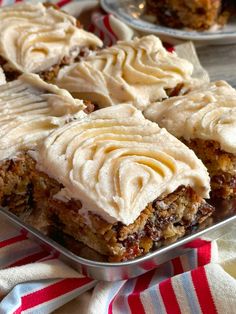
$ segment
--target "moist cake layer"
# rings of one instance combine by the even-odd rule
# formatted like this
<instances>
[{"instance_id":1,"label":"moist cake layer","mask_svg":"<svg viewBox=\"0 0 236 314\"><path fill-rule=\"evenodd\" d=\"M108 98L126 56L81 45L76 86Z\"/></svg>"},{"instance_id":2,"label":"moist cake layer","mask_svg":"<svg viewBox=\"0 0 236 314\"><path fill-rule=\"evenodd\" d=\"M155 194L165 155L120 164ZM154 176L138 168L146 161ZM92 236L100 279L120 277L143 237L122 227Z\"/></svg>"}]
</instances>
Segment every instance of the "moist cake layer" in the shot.
<instances>
[{"instance_id":1,"label":"moist cake layer","mask_svg":"<svg viewBox=\"0 0 236 314\"><path fill-rule=\"evenodd\" d=\"M193 70L193 65L186 60L179 58L175 52L171 53L166 51L158 37L152 35L140 38L136 38L131 41L121 41L109 48L101 50L94 55L88 57L80 62L61 69L55 82L59 86L68 90L74 97L82 99L89 99L100 107L105 107L122 103L130 103L142 110L151 102L160 100L174 94L180 90L183 85L189 85L197 83L191 77Z\"/></svg>"},{"instance_id":2,"label":"moist cake layer","mask_svg":"<svg viewBox=\"0 0 236 314\"><path fill-rule=\"evenodd\" d=\"M127 226L121 223L109 224L97 215L89 214L90 223L88 226L84 217L80 215L78 204L71 201L67 204L55 200L51 202L50 213L52 213L51 220L54 225L63 232L72 236L77 240L81 241L103 255L108 256L109 261L117 262L122 261L129 260L149 252L153 249L165 244L176 241L180 237L181 237L194 226L203 222L206 218L212 214L213 208L199 197L190 187L179 187L176 191L166 196L149 203L136 220L131 224Z\"/></svg>"},{"instance_id":3,"label":"moist cake layer","mask_svg":"<svg viewBox=\"0 0 236 314\"><path fill-rule=\"evenodd\" d=\"M221 150L219 143L212 141L206 141L199 139L193 139L188 141L182 140L189 147L190 147L205 164L209 172L211 179L212 197L218 197L227 198L236 194L236 155Z\"/></svg>"},{"instance_id":4,"label":"moist cake layer","mask_svg":"<svg viewBox=\"0 0 236 314\"><path fill-rule=\"evenodd\" d=\"M66 58L74 58L79 54L81 49L101 47L102 43L99 38L91 33L87 32L81 28L77 27L77 23L75 18L51 6L48 7L40 3L34 4L24 2L0 8L0 55L2 58L3 68L6 73L28 72L33 73L40 73L44 71L48 71L52 66L59 64Z\"/></svg>"},{"instance_id":5,"label":"moist cake layer","mask_svg":"<svg viewBox=\"0 0 236 314\"><path fill-rule=\"evenodd\" d=\"M235 194L235 185L236 165L235 161L236 155L236 90L222 80L191 92L184 96L171 98L162 102L151 105L144 113L147 118L158 123L161 127L165 127L168 131L185 142L188 146L194 150L198 157L202 159L206 165L212 178L212 187L215 191L214 193L221 197L226 197Z\"/></svg>"}]
</instances>

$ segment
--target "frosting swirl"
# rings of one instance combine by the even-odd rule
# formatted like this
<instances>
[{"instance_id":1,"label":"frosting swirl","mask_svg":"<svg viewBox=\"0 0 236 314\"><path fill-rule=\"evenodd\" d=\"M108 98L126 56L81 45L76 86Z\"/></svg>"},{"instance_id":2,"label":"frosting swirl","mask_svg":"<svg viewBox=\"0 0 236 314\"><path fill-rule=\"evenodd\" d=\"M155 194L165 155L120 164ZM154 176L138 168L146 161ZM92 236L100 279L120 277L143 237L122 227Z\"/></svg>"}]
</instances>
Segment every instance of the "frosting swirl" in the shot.
<instances>
[{"instance_id":1,"label":"frosting swirl","mask_svg":"<svg viewBox=\"0 0 236 314\"><path fill-rule=\"evenodd\" d=\"M161 127L165 127L172 134L179 138L182 137L187 140L197 138L205 140L212 140L218 142L222 150L236 155L236 90L224 81L218 81L191 92L185 96L175 97L166 100L161 103L157 103L149 106L144 113L147 118L158 123Z\"/></svg>"},{"instance_id":2,"label":"frosting swirl","mask_svg":"<svg viewBox=\"0 0 236 314\"><path fill-rule=\"evenodd\" d=\"M206 168L193 152L164 129L160 129L158 125L147 120L143 117L142 113L131 105L125 104L99 110L78 121L72 122L54 131L43 143L35 157L38 163L38 168L65 186L55 197L62 200L79 199L83 205L81 212L85 214L90 211L101 216L109 222L120 221L127 225L133 222L148 203L161 195L172 192L181 185L191 185L200 195L207 198L209 190L209 178Z\"/></svg>"},{"instance_id":3,"label":"frosting swirl","mask_svg":"<svg viewBox=\"0 0 236 314\"><path fill-rule=\"evenodd\" d=\"M95 55L89 57L80 62L61 69L55 82L59 86L66 89L75 97L82 99L89 99L96 103L101 107L105 107L122 103L130 103L142 110L151 102L157 101L167 97L167 90L174 88L179 84L190 82L193 69L193 65L186 60L180 58L174 53L169 52L163 47L159 38L153 35L149 35L141 38L136 38L130 41L121 41L116 45L100 51Z\"/></svg>"},{"instance_id":4,"label":"frosting swirl","mask_svg":"<svg viewBox=\"0 0 236 314\"><path fill-rule=\"evenodd\" d=\"M10 67L21 72L27 72L38 73L47 70L53 65L58 63L66 56L70 56L73 52L73 50L83 46L90 47L102 46L102 42L95 35L77 27L75 18L63 12L50 7L46 8L43 4L39 3L35 4L27 3L19 3L14 5L0 8L0 54L8 63Z\"/></svg>"},{"instance_id":5,"label":"frosting swirl","mask_svg":"<svg viewBox=\"0 0 236 314\"><path fill-rule=\"evenodd\" d=\"M56 128L63 125L68 121L72 119L83 117L85 114L80 111L84 109L83 101L78 100L74 100L72 96L66 91L62 90L55 86L44 82L35 74L24 74L17 80L0 86L0 160L13 157L20 151L32 149L38 144L52 131Z\"/></svg>"}]
</instances>

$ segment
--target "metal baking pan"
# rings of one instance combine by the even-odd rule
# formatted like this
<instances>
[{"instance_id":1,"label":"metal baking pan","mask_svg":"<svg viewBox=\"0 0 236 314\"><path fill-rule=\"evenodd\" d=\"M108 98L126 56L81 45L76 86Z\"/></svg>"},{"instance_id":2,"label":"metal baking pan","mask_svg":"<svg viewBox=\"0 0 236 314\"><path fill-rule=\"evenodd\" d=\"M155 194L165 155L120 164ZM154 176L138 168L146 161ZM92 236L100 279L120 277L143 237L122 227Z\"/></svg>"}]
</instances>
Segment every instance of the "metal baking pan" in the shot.
<instances>
[{"instance_id":1,"label":"metal baking pan","mask_svg":"<svg viewBox=\"0 0 236 314\"><path fill-rule=\"evenodd\" d=\"M47 250L58 254L59 258L72 267L85 275L95 279L109 281L121 280L135 277L155 268L159 265L167 261L185 253L191 249L191 242L195 240L217 239L234 228L236 228L236 198L230 200L213 202L216 209L215 213L201 226L192 230L187 235L173 243L164 246L146 255L127 262L113 263L104 262L98 260L96 254L90 254L90 257L83 257L85 251L88 252L85 248L76 241L69 237L58 234L52 233L46 236L34 228L23 223L18 217L4 209L0 209L0 220L4 219L9 223L21 230L27 231L29 237L34 239L44 246ZM198 241L199 244L205 241Z\"/></svg>"}]
</instances>

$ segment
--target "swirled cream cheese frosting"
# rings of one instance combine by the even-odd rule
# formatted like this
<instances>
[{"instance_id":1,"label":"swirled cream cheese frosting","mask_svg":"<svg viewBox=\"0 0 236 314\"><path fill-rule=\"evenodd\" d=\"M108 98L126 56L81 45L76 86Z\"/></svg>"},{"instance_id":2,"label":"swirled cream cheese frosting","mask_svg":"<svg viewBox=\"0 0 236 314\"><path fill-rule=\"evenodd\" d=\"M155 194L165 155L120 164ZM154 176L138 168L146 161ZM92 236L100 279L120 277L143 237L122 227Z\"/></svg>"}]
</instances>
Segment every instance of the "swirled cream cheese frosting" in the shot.
<instances>
[{"instance_id":1,"label":"swirled cream cheese frosting","mask_svg":"<svg viewBox=\"0 0 236 314\"><path fill-rule=\"evenodd\" d=\"M99 51L96 55L90 56L82 61L61 69L56 79L55 83L62 88L66 89L75 97L82 99L89 99L96 103L101 107L105 107L122 103L130 103L142 110L151 102L158 101L167 97L168 91L175 88L179 85L191 81L191 76L193 69L192 64L186 60L179 58L176 53L169 53L163 46L159 38L153 35L149 35L141 38L136 38L130 41L120 41L115 46Z\"/></svg>"},{"instance_id":2,"label":"swirled cream cheese frosting","mask_svg":"<svg viewBox=\"0 0 236 314\"><path fill-rule=\"evenodd\" d=\"M220 145L221 149L229 153L236 154L236 90L224 81L218 81L191 92L184 96L174 97L164 101L150 105L144 113L147 118L158 123L161 127L165 127L172 134L179 138L183 138L187 140L197 138L205 140L217 141Z\"/></svg>"},{"instance_id":3,"label":"swirled cream cheese frosting","mask_svg":"<svg viewBox=\"0 0 236 314\"><path fill-rule=\"evenodd\" d=\"M101 47L102 43L98 37L76 26L76 19L63 12L52 7L45 7L42 3L33 4L24 2L0 8L0 56L6 60L10 68L23 72L38 73L50 69L50 67L61 62L64 57L70 56L81 47Z\"/></svg>"},{"instance_id":4,"label":"swirled cream cheese frosting","mask_svg":"<svg viewBox=\"0 0 236 314\"><path fill-rule=\"evenodd\" d=\"M45 83L35 74L23 74L19 79L0 86L0 161L13 157L19 152L32 149L38 144L56 128L63 125L68 121L81 118L85 115L83 112L84 106L82 101L74 99L67 91L59 89L57 86Z\"/></svg>"},{"instance_id":5,"label":"swirled cream cheese frosting","mask_svg":"<svg viewBox=\"0 0 236 314\"><path fill-rule=\"evenodd\" d=\"M102 217L107 221L112 223L119 221L127 225L133 222L140 214L147 204L162 195L168 194L174 191L181 185L190 186L202 197L208 197L209 189L209 178L206 168L191 150L164 129L160 129L157 124L146 120L140 111L131 105L125 104L99 110L78 121L72 122L54 131L43 143L34 156L36 158L39 170L43 171L63 185L65 187L54 197L64 201L71 199L80 200L83 206L80 212L85 214L89 211Z\"/></svg>"}]
</instances>

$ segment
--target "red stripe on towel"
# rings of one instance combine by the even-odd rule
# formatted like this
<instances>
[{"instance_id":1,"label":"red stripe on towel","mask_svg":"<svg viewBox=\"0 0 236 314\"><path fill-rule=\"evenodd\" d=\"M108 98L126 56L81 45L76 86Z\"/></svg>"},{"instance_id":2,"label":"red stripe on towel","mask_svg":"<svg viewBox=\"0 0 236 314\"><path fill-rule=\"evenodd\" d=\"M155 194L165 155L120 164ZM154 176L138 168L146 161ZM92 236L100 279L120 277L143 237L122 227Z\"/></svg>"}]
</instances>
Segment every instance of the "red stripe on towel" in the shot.
<instances>
[{"instance_id":1,"label":"red stripe on towel","mask_svg":"<svg viewBox=\"0 0 236 314\"><path fill-rule=\"evenodd\" d=\"M107 314L113 314L113 305L116 299L116 298L119 294L119 292L122 286L120 286L119 290L117 290L112 300L110 301L108 309Z\"/></svg>"},{"instance_id":2,"label":"red stripe on towel","mask_svg":"<svg viewBox=\"0 0 236 314\"><path fill-rule=\"evenodd\" d=\"M205 240L199 239L195 239L197 240L194 240L186 244L185 243L185 248L198 248L211 242Z\"/></svg>"},{"instance_id":3,"label":"red stripe on towel","mask_svg":"<svg viewBox=\"0 0 236 314\"><path fill-rule=\"evenodd\" d=\"M116 297L117 296L115 296L110 303L108 309L108 314L113 314L113 304Z\"/></svg>"},{"instance_id":4,"label":"red stripe on towel","mask_svg":"<svg viewBox=\"0 0 236 314\"><path fill-rule=\"evenodd\" d=\"M19 314L23 311L29 310L29 309L34 307L40 304L42 304L74 290L92 281L92 279L86 278L79 278L77 279L66 279L51 285L47 287L32 293L26 295L22 297L21 298L21 306L12 314Z\"/></svg>"},{"instance_id":5,"label":"red stripe on towel","mask_svg":"<svg viewBox=\"0 0 236 314\"><path fill-rule=\"evenodd\" d=\"M145 312L140 296L141 292L142 292L148 288L151 281L154 275L155 271L156 270L154 270L140 276L137 278L135 286L132 293L128 297L128 303L132 314L133 313L145 314Z\"/></svg>"},{"instance_id":6,"label":"red stripe on towel","mask_svg":"<svg viewBox=\"0 0 236 314\"><path fill-rule=\"evenodd\" d=\"M203 314L213 314L217 313L217 312L213 299L208 282L208 281L204 267L199 267L199 268L192 271L191 274L192 280L198 299L201 309Z\"/></svg>"},{"instance_id":7,"label":"red stripe on towel","mask_svg":"<svg viewBox=\"0 0 236 314\"><path fill-rule=\"evenodd\" d=\"M160 292L167 314L181 314L180 308L175 294L174 290L172 286L171 279L167 279L159 284L159 288Z\"/></svg>"},{"instance_id":8,"label":"red stripe on towel","mask_svg":"<svg viewBox=\"0 0 236 314\"><path fill-rule=\"evenodd\" d=\"M181 261L179 257L176 258L175 257L172 261L172 263L174 270L174 275L176 275L180 274L184 272L183 267Z\"/></svg>"},{"instance_id":9,"label":"red stripe on towel","mask_svg":"<svg viewBox=\"0 0 236 314\"><path fill-rule=\"evenodd\" d=\"M49 255L48 252L44 251L42 251L37 253L36 253L29 256L27 256L15 262L8 266L6 267L10 267L21 266L27 264L36 262L48 256Z\"/></svg>"},{"instance_id":10,"label":"red stripe on towel","mask_svg":"<svg viewBox=\"0 0 236 314\"><path fill-rule=\"evenodd\" d=\"M88 28L88 31L93 33L94 31L95 33L95 28L94 24L90 24Z\"/></svg>"},{"instance_id":11,"label":"red stripe on towel","mask_svg":"<svg viewBox=\"0 0 236 314\"><path fill-rule=\"evenodd\" d=\"M58 5L56 6L62 7L67 4L71 2L73 0L61 0L55 4Z\"/></svg>"},{"instance_id":12,"label":"red stripe on towel","mask_svg":"<svg viewBox=\"0 0 236 314\"><path fill-rule=\"evenodd\" d=\"M19 235L14 237L0 242L0 248L2 248L15 243L26 240L27 238L26 234L21 234Z\"/></svg>"},{"instance_id":13,"label":"red stripe on towel","mask_svg":"<svg viewBox=\"0 0 236 314\"><path fill-rule=\"evenodd\" d=\"M198 248L197 250L198 266L203 266L210 263L211 261L211 249L212 247L210 242L205 245Z\"/></svg>"},{"instance_id":14,"label":"red stripe on towel","mask_svg":"<svg viewBox=\"0 0 236 314\"><path fill-rule=\"evenodd\" d=\"M99 30L99 36L98 37L103 41L105 36L103 31L101 30Z\"/></svg>"},{"instance_id":15,"label":"red stripe on towel","mask_svg":"<svg viewBox=\"0 0 236 314\"><path fill-rule=\"evenodd\" d=\"M103 22L106 27L110 33L114 36L116 40L118 39L117 36L112 29L111 25L110 24L110 20L109 20L111 15L109 14L110 15L105 15L104 19L103 17Z\"/></svg>"}]
</instances>

